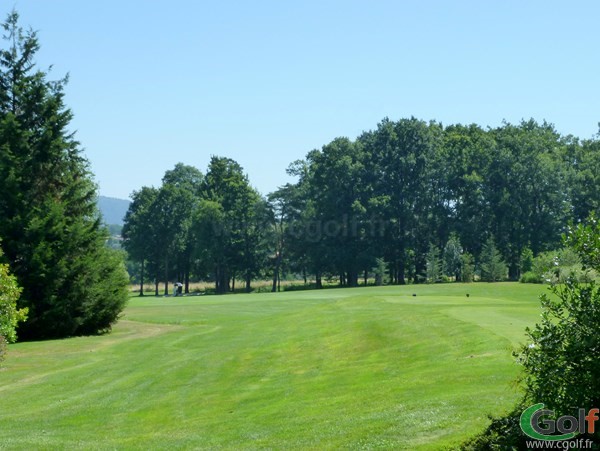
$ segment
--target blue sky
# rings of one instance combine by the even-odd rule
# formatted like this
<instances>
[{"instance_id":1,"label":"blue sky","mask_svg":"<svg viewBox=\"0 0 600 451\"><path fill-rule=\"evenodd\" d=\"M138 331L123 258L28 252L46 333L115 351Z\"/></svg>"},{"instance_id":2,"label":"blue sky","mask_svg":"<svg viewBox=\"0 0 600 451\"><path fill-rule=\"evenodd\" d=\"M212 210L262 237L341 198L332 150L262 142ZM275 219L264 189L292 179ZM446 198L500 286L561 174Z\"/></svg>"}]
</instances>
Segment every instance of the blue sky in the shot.
<instances>
[{"instance_id":1,"label":"blue sky","mask_svg":"<svg viewBox=\"0 0 600 451\"><path fill-rule=\"evenodd\" d=\"M264 194L291 180L284 172L288 164L340 136L355 138L363 131L373 129L382 118L398 119L412 116L444 123L476 123L485 127L532 118L552 122L560 133L589 138L597 133L600 119L600 27L600 1L402 1L282 1L102 0L17 0L9 6L3 1L5 15L15 5L23 25L38 30L42 47L37 60L43 69L53 64L52 78L70 74L66 102L76 115L72 125L89 161L102 195L125 198L142 186L158 186L165 171L180 162L205 170L211 154L235 158L246 169L252 184Z\"/></svg>"}]
</instances>

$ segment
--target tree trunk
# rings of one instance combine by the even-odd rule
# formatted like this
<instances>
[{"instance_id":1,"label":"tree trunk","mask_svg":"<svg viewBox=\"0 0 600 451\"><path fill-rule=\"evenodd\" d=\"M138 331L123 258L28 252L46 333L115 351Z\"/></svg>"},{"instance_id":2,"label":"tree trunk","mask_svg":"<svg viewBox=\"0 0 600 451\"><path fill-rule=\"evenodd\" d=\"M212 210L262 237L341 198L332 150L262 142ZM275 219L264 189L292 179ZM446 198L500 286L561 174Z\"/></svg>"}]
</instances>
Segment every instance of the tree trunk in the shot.
<instances>
[{"instance_id":1,"label":"tree trunk","mask_svg":"<svg viewBox=\"0 0 600 451\"><path fill-rule=\"evenodd\" d=\"M143 288L144 284L144 261L143 258L141 262L140 279L140 296L144 296L144 292Z\"/></svg>"},{"instance_id":2,"label":"tree trunk","mask_svg":"<svg viewBox=\"0 0 600 451\"><path fill-rule=\"evenodd\" d=\"M245 290L248 294L251 290L251 276L248 272L246 275L245 282Z\"/></svg>"},{"instance_id":3,"label":"tree trunk","mask_svg":"<svg viewBox=\"0 0 600 451\"><path fill-rule=\"evenodd\" d=\"M365 270L364 273L364 285L367 286L368 284L368 270Z\"/></svg>"},{"instance_id":4,"label":"tree trunk","mask_svg":"<svg viewBox=\"0 0 600 451\"><path fill-rule=\"evenodd\" d=\"M404 264L405 263L401 262L398 269L398 282L400 285L404 285L406 284L405 275L405 269Z\"/></svg>"},{"instance_id":5,"label":"tree trunk","mask_svg":"<svg viewBox=\"0 0 600 451\"><path fill-rule=\"evenodd\" d=\"M169 265L168 258L165 258L165 285L164 294L166 297L169 293L169 284L168 280L169 272L168 267Z\"/></svg>"},{"instance_id":6,"label":"tree trunk","mask_svg":"<svg viewBox=\"0 0 600 451\"><path fill-rule=\"evenodd\" d=\"M215 275L216 293L219 294L226 294L229 290L229 278L225 270L218 265L215 271Z\"/></svg>"},{"instance_id":7,"label":"tree trunk","mask_svg":"<svg viewBox=\"0 0 600 451\"><path fill-rule=\"evenodd\" d=\"M189 268L187 268L185 274L185 294L189 294L189 288L190 276L190 272Z\"/></svg>"},{"instance_id":8,"label":"tree trunk","mask_svg":"<svg viewBox=\"0 0 600 451\"><path fill-rule=\"evenodd\" d=\"M276 292L277 290L278 273L279 269L276 266L273 273L272 288L271 292Z\"/></svg>"},{"instance_id":9,"label":"tree trunk","mask_svg":"<svg viewBox=\"0 0 600 451\"><path fill-rule=\"evenodd\" d=\"M217 272L215 268L214 276L215 274L215 292L218 293L219 291L219 277Z\"/></svg>"},{"instance_id":10,"label":"tree trunk","mask_svg":"<svg viewBox=\"0 0 600 451\"><path fill-rule=\"evenodd\" d=\"M280 284L280 270L282 257L281 259L281 252L277 253L273 277L273 283L272 292L276 292L276 288L279 292Z\"/></svg>"},{"instance_id":11,"label":"tree trunk","mask_svg":"<svg viewBox=\"0 0 600 451\"><path fill-rule=\"evenodd\" d=\"M357 287L358 285L358 272L354 270L352 270L347 273L346 285L350 287Z\"/></svg>"},{"instance_id":12,"label":"tree trunk","mask_svg":"<svg viewBox=\"0 0 600 451\"><path fill-rule=\"evenodd\" d=\"M316 274L316 288L320 289L323 288L322 283L321 274L322 273L318 272Z\"/></svg>"}]
</instances>

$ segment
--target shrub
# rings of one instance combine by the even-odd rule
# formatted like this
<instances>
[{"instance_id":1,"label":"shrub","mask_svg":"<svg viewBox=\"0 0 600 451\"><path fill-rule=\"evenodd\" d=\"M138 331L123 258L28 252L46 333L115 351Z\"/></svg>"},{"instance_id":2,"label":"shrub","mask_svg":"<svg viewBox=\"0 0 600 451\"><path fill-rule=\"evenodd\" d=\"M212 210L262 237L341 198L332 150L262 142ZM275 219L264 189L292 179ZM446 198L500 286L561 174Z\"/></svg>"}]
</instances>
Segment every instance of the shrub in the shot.
<instances>
[{"instance_id":1,"label":"shrub","mask_svg":"<svg viewBox=\"0 0 600 451\"><path fill-rule=\"evenodd\" d=\"M559 250L555 251L541 253L533 259L531 272L523 274L520 281L526 283L565 283L568 278L572 278L582 283L588 283L598 278L597 272L589 268L583 268L580 256L572 249L568 248L564 248Z\"/></svg>"},{"instance_id":2,"label":"shrub","mask_svg":"<svg viewBox=\"0 0 600 451\"><path fill-rule=\"evenodd\" d=\"M4 360L6 355L8 342L12 342L16 341L16 327L19 322L25 320L27 313L27 309L17 309L17 301L20 295L21 290L18 286L15 278L9 272L7 264L0 264L0 363ZM0 257L2 257L2 251L0 248Z\"/></svg>"},{"instance_id":3,"label":"shrub","mask_svg":"<svg viewBox=\"0 0 600 451\"><path fill-rule=\"evenodd\" d=\"M564 283L550 287L558 300L552 299L545 294L540 297L543 310L541 322L532 329L526 330L532 344L521 348L519 358L525 370L524 379L528 401L545 403L547 407L561 414L571 414L573 409L598 407L600 403L600 366L597 358L600 341L597 332L600 328L600 287L594 282L581 283L578 279L582 277L583 271L580 266L565 266L563 275L558 270L558 278L565 277ZM560 253L566 263L575 264L582 260L589 264L589 268L598 270L600 263L591 258L598 249L584 245L589 241L600 244L600 227L592 217L587 224L581 224L575 228L571 227L564 241L572 246L575 251L564 251Z\"/></svg>"},{"instance_id":4,"label":"shrub","mask_svg":"<svg viewBox=\"0 0 600 451\"><path fill-rule=\"evenodd\" d=\"M539 284L543 283L543 281L542 277L535 273L531 271L528 271L521 275L520 280L518 280L522 283L534 283Z\"/></svg>"},{"instance_id":5,"label":"shrub","mask_svg":"<svg viewBox=\"0 0 600 451\"><path fill-rule=\"evenodd\" d=\"M545 281L546 281L548 276L550 272L555 266L558 256L557 252L545 252L537 255L533 260L532 268L532 272Z\"/></svg>"},{"instance_id":6,"label":"shrub","mask_svg":"<svg viewBox=\"0 0 600 451\"><path fill-rule=\"evenodd\" d=\"M597 356L599 340L597 332L600 327L600 287L593 283L581 284L572 276L564 284L551 286L551 290L558 298L557 301L544 294L541 298L543 310L541 322L527 331L531 344L522 347L518 356L525 370L523 379L526 390L526 404L544 403L548 409L555 411L557 416L577 414L577 409L582 408L587 411L600 405L600 367ZM600 439L599 434L589 438Z\"/></svg>"},{"instance_id":7,"label":"shrub","mask_svg":"<svg viewBox=\"0 0 600 451\"><path fill-rule=\"evenodd\" d=\"M4 264L0 264L0 337L2 337L4 343L11 343L16 341L16 328L18 323L25 320L28 312L27 309L17 309L17 304L21 291L14 276L9 273L8 265ZM0 258L2 255L2 251L0 248Z\"/></svg>"},{"instance_id":8,"label":"shrub","mask_svg":"<svg viewBox=\"0 0 600 451\"><path fill-rule=\"evenodd\" d=\"M577 258L573 258L573 253L563 251L558 253L566 264L562 276L559 265L560 258L554 259L555 273L558 279L566 277L563 284L553 284L550 289L556 298L544 294L540 298L543 311L541 321L532 329L525 329L531 343L522 346L516 356L524 369L522 380L526 393L520 404L507 416L496 420L481 434L463 445L463 450L514 449L525 449L518 421L525 406L542 403L559 417L565 415L578 415L577 409L589 410L600 406L600 365L598 359L600 319L600 286L593 281L579 282L577 277L590 276L588 269L600 271L600 225L592 215L587 223L570 228L563 242L571 246ZM600 432L586 436L596 445L600 444ZM584 267L577 265L578 260L584 263Z\"/></svg>"}]
</instances>

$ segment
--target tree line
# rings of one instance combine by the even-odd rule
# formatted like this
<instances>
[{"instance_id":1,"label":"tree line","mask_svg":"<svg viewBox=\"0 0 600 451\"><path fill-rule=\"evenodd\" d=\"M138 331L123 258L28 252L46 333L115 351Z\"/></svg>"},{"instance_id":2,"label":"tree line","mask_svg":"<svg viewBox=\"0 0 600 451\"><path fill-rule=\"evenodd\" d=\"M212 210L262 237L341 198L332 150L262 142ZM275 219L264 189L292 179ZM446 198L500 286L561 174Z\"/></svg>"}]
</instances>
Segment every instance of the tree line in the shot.
<instances>
[{"instance_id":1,"label":"tree line","mask_svg":"<svg viewBox=\"0 0 600 451\"><path fill-rule=\"evenodd\" d=\"M253 188L240 165L231 159L213 156L204 175L199 169L181 164L166 173L161 188L144 187L134 193L123 231L124 245L131 258L139 262L143 276L154 281L157 295L159 281L164 281L167 294L169 280L183 280L188 291L190 278L214 281L218 294L234 289L236 279L243 281L248 291L254 277L272 277L274 292L283 273L314 279L316 286L323 287L323 280L335 278L341 285L353 287L366 282L374 275L376 281L397 284L439 281L442 275L454 280L472 280L475 272L484 280L519 279L526 257L561 247L561 235L569 221L581 221L600 203L600 141L560 135L551 124L530 120L486 129L477 125L447 125L410 118L393 121L385 118L373 129L353 139L337 138L290 165L287 171L297 179L264 197Z\"/></svg>"}]
</instances>

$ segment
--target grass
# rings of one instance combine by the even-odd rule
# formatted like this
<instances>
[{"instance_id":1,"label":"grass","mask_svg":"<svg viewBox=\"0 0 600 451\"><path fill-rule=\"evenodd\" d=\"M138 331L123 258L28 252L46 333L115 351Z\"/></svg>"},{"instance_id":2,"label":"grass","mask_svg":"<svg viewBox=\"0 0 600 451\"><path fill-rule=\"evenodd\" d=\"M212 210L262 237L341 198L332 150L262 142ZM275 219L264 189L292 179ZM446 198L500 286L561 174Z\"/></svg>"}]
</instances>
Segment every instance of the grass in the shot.
<instances>
[{"instance_id":1,"label":"grass","mask_svg":"<svg viewBox=\"0 0 600 451\"><path fill-rule=\"evenodd\" d=\"M455 447L487 424L486 413L500 414L509 410L520 395L513 382L519 373L510 352L525 339L524 327L535 323L540 313L537 297L545 287L506 283L502 284L457 284L367 288L296 292L172 298L133 298L111 335L10 345L8 358L0 372L0 449L25 449L439 449Z\"/></svg>"}]
</instances>

